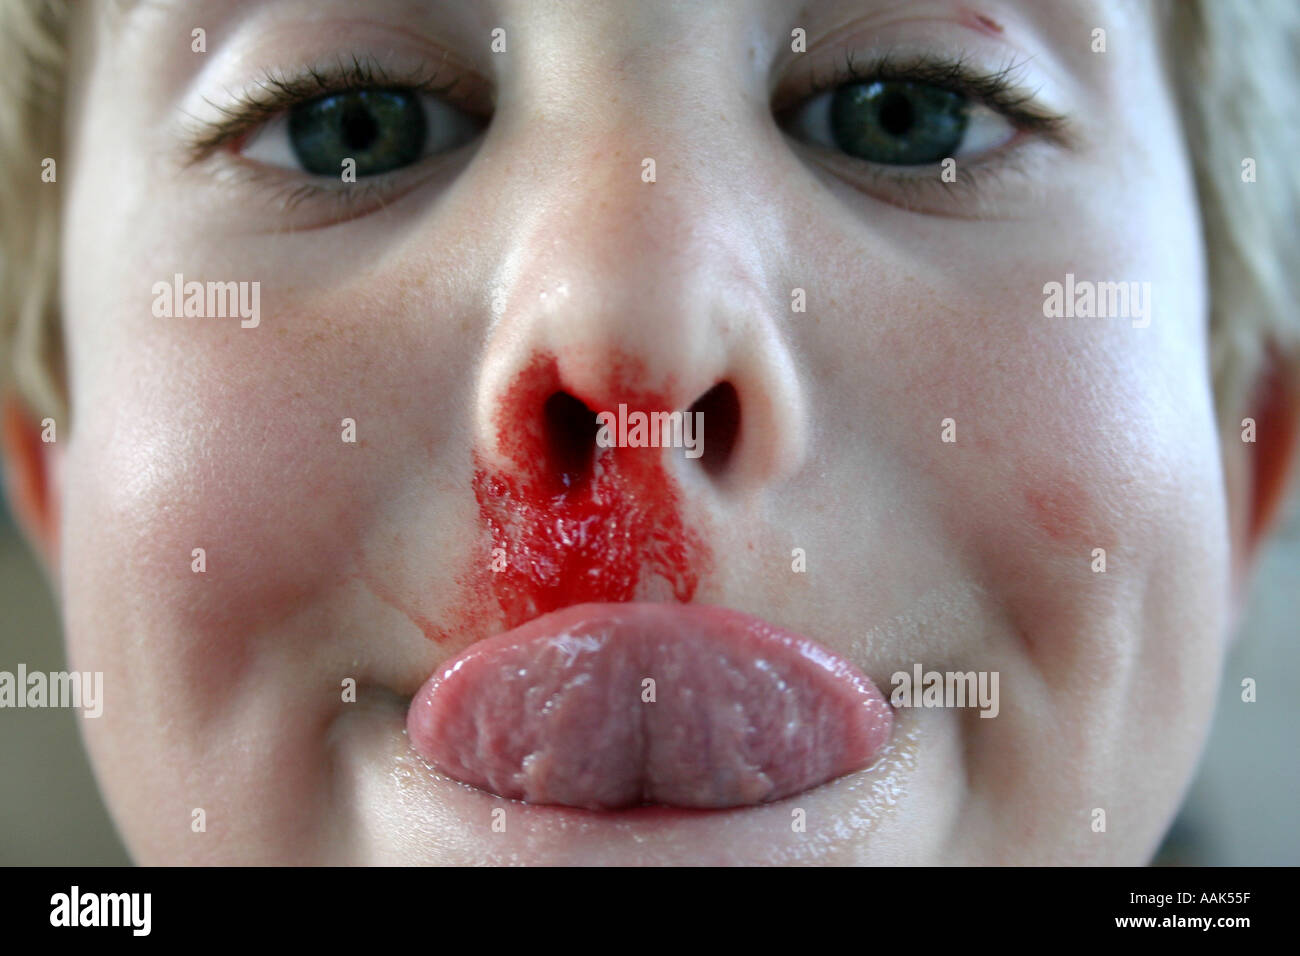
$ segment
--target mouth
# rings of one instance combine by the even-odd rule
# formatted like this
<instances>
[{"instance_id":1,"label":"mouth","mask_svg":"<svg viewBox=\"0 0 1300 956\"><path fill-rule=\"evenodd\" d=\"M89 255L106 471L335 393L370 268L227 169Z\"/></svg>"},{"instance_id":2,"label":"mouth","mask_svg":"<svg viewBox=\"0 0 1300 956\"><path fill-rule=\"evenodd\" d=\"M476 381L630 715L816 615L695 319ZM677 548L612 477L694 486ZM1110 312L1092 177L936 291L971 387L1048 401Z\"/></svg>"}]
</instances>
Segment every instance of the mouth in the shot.
<instances>
[{"instance_id":1,"label":"mouth","mask_svg":"<svg viewBox=\"0 0 1300 956\"><path fill-rule=\"evenodd\" d=\"M645 603L575 605L542 616L509 631L478 642L436 671L415 694L406 717L411 746L435 769L459 781L509 799L594 810L621 810L650 806L692 809L726 809L778 801L870 765L888 744L894 724L893 712L878 687L846 660L813 641L746 614L711 606Z\"/></svg>"}]
</instances>

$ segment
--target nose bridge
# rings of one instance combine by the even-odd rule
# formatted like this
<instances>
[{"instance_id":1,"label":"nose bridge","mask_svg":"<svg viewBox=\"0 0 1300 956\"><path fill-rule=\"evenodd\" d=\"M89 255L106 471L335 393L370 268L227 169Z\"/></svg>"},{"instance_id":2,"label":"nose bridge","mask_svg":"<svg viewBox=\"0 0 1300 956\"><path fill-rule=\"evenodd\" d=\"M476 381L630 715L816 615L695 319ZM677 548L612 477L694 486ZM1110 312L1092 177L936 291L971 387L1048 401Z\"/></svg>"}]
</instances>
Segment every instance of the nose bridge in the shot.
<instances>
[{"instance_id":1,"label":"nose bridge","mask_svg":"<svg viewBox=\"0 0 1300 956\"><path fill-rule=\"evenodd\" d=\"M753 282L740 263L740 237L718 235L714 225L729 219L724 205L688 181L665 181L681 171L672 149L624 129L600 142L585 144L576 167L582 171L547 208L553 211L533 221L531 234L518 237L513 282L507 282L504 320L558 357L560 374L577 386L597 392L611 385L600 381L596 364L605 363L613 373L616 355L639 366L635 373L677 402L689 402L702 379L724 372L727 322L716 315L724 284L734 287Z\"/></svg>"}]
</instances>

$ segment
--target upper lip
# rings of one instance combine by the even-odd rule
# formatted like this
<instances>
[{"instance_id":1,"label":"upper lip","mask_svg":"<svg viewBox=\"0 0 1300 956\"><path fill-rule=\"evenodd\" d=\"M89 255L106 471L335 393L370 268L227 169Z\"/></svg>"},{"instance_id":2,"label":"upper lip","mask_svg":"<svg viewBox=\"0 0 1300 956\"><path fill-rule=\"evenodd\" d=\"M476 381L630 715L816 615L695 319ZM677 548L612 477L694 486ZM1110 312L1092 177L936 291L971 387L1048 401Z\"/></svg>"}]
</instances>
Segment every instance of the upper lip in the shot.
<instances>
[{"instance_id":1,"label":"upper lip","mask_svg":"<svg viewBox=\"0 0 1300 956\"><path fill-rule=\"evenodd\" d=\"M644 804L713 808L747 805L784 798L868 765L889 740L894 715L878 688L849 662L816 642L741 612L702 605L619 603L577 605L544 615L517 628L479 642L438 668L414 697L406 720L412 744L429 762L449 776L509 798L597 809L613 809Z\"/></svg>"}]
</instances>

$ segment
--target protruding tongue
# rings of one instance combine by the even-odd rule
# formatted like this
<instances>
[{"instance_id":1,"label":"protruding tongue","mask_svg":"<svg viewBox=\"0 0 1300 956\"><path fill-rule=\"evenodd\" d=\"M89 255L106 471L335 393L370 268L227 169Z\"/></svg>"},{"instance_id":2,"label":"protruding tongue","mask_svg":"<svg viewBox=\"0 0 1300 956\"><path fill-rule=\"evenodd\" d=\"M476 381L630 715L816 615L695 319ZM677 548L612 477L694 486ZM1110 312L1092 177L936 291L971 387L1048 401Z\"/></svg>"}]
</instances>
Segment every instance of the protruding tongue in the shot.
<instances>
[{"instance_id":1,"label":"protruding tongue","mask_svg":"<svg viewBox=\"0 0 1300 956\"><path fill-rule=\"evenodd\" d=\"M868 765L888 740L893 713L878 689L848 662L813 642L746 615L716 607L622 603L581 605L557 611L475 645L435 673L416 694L408 715L408 733L416 750L448 776L508 798L601 810L655 804L697 808L735 807L780 799Z\"/></svg>"}]
</instances>

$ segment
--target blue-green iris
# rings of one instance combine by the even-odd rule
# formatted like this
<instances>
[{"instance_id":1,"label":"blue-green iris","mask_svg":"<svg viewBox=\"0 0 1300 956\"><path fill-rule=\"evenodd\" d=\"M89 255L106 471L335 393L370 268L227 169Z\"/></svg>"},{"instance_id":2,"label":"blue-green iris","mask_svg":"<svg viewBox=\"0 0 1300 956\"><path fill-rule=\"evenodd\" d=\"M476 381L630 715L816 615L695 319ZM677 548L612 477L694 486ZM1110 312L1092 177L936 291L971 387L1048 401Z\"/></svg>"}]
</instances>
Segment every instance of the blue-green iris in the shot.
<instances>
[{"instance_id":1,"label":"blue-green iris","mask_svg":"<svg viewBox=\"0 0 1300 956\"><path fill-rule=\"evenodd\" d=\"M420 98L415 92L396 90L357 90L329 96L301 105L289 113L289 139L296 157L308 173L339 176L343 159L355 159L357 177L379 174L409 165L422 157L428 134L426 121Z\"/></svg>"},{"instance_id":2,"label":"blue-green iris","mask_svg":"<svg viewBox=\"0 0 1300 956\"><path fill-rule=\"evenodd\" d=\"M930 85L899 81L873 81L842 86L833 94L830 110L831 131L837 145L848 154L867 161L891 165L926 165L953 156L965 136L969 111L969 99L963 95Z\"/></svg>"}]
</instances>

